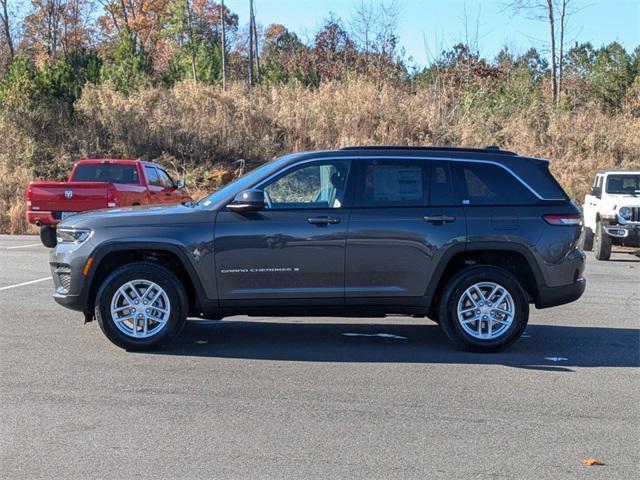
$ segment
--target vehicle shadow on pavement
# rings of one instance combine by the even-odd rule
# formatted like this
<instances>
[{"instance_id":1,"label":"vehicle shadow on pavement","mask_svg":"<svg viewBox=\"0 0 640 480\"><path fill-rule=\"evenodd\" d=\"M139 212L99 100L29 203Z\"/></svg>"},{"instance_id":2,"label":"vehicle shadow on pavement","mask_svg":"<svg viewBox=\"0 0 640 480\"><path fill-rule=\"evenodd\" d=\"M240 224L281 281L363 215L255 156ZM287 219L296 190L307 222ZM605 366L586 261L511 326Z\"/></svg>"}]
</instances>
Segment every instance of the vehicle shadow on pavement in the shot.
<instances>
[{"instance_id":1,"label":"vehicle shadow on pavement","mask_svg":"<svg viewBox=\"0 0 640 480\"><path fill-rule=\"evenodd\" d=\"M209 321L188 321L182 334L169 349L154 353L164 355L189 356L285 361L328 362L416 363L494 364L520 368L571 373L571 367L640 367L640 330L625 328L606 328L536 325L529 325L523 337L503 353L483 354L460 351L448 341L437 325L393 324L334 323L245 321L241 320Z\"/></svg>"}]
</instances>

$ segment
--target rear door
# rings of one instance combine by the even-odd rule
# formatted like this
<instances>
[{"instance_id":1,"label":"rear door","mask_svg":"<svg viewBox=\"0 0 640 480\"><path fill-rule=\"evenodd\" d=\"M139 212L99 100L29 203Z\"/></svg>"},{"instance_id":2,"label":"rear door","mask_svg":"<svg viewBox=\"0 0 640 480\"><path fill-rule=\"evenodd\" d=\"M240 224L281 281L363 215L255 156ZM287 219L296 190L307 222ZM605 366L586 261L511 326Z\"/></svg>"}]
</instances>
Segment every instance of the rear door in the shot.
<instances>
[{"instance_id":1,"label":"rear door","mask_svg":"<svg viewBox=\"0 0 640 480\"><path fill-rule=\"evenodd\" d=\"M540 204L539 198L530 190L524 182L499 165L478 161L452 162L458 191L464 204L467 218L469 248L474 248L479 243L486 245L492 242L504 243L506 241L522 245L528 249L535 245L543 233L546 223L541 220L543 214L548 213L547 208Z\"/></svg>"},{"instance_id":2,"label":"rear door","mask_svg":"<svg viewBox=\"0 0 640 480\"><path fill-rule=\"evenodd\" d=\"M464 211L454 193L449 164L445 161L431 161L423 159L407 159L381 158L361 160L358 172L358 188L347 235L347 242L345 295L347 304L369 304L384 303L389 305L422 302L432 275L440 260L450 248L464 249L466 230Z\"/></svg>"},{"instance_id":3,"label":"rear door","mask_svg":"<svg viewBox=\"0 0 640 480\"><path fill-rule=\"evenodd\" d=\"M264 190L265 206L262 211L241 213L224 209L218 213L216 221L215 260L220 302L224 305L233 305L243 301L272 304L280 302L286 304L297 298L302 304L344 304L345 235L349 217L347 190L351 162L347 160L319 160L295 166L255 187Z\"/></svg>"}]
</instances>

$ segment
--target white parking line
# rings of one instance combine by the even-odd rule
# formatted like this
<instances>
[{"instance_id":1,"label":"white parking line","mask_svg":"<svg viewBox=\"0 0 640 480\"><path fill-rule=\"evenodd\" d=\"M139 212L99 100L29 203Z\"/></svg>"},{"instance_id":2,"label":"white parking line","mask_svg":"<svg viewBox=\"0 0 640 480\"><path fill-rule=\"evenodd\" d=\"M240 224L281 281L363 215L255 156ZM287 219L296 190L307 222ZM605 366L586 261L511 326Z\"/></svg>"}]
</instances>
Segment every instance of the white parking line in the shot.
<instances>
[{"instance_id":1,"label":"white parking line","mask_svg":"<svg viewBox=\"0 0 640 480\"><path fill-rule=\"evenodd\" d=\"M17 284L16 284L3 287L0 287L0 291L11 289L36 283L45 281L46 280L51 280L50 276L42 278Z\"/></svg>"},{"instance_id":2,"label":"white parking line","mask_svg":"<svg viewBox=\"0 0 640 480\"><path fill-rule=\"evenodd\" d=\"M39 243L35 243L37 244L22 245L18 246L6 247L7 250L10 250L24 248L32 247L42 245Z\"/></svg>"}]
</instances>

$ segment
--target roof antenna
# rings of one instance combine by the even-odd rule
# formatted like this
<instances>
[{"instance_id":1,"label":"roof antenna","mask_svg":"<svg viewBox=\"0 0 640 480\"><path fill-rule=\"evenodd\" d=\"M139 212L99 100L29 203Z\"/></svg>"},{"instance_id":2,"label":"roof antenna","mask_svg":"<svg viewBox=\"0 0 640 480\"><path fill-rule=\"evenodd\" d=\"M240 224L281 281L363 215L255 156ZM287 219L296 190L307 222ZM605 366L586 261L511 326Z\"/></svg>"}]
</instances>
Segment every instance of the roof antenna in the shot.
<instances>
[{"instance_id":1,"label":"roof antenna","mask_svg":"<svg viewBox=\"0 0 640 480\"><path fill-rule=\"evenodd\" d=\"M496 145L490 145L485 147L486 150L500 150L500 147Z\"/></svg>"}]
</instances>

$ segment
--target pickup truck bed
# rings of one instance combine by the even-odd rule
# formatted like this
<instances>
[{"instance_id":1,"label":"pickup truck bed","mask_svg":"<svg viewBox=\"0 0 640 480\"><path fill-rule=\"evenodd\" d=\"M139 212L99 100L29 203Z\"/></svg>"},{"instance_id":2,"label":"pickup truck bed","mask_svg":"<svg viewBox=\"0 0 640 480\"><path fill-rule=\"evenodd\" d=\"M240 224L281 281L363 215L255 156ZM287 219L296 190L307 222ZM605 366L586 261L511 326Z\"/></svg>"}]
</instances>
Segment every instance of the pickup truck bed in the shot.
<instances>
[{"instance_id":1,"label":"pickup truck bed","mask_svg":"<svg viewBox=\"0 0 640 480\"><path fill-rule=\"evenodd\" d=\"M75 165L67 182L33 181L27 186L27 221L41 227L41 239L46 246L55 246L55 225L68 216L79 212L124 206L169 203L178 203L191 199L181 189L181 183L175 184L161 165L134 160L82 160Z\"/></svg>"}]
</instances>

